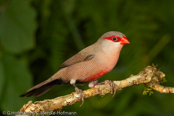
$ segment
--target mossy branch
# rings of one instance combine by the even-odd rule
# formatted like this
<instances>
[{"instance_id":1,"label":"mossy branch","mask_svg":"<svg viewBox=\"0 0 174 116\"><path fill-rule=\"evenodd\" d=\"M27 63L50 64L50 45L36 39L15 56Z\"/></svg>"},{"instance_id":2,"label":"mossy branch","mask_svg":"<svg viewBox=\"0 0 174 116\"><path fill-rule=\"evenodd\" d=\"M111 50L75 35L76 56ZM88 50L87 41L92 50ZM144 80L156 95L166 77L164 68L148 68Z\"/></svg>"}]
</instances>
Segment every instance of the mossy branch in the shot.
<instances>
[{"instance_id":1,"label":"mossy branch","mask_svg":"<svg viewBox=\"0 0 174 116\"><path fill-rule=\"evenodd\" d=\"M147 66L144 70L140 72L136 75L132 75L129 77L123 80L117 81L113 81L113 82L115 85L117 91L118 91L124 88L134 85L144 84L149 88L148 90L143 92L144 93L142 94L147 93L152 89L161 93L174 93L174 88L172 87L166 87L159 84L165 81L165 74L157 69L154 65L151 66ZM72 93L64 96L62 96L52 99L46 99L42 101L37 101L33 103L30 101L26 104L20 109L20 112L28 112L26 113L32 112L30 113L37 112L47 112L51 111L60 110L64 107L70 105L74 104L81 101L81 98L79 94L75 92ZM109 93L113 93L113 91L108 84L103 84L105 85L97 85L93 88L82 91L86 94L84 94L84 99L87 98L89 98L98 95L103 96Z\"/></svg>"}]
</instances>

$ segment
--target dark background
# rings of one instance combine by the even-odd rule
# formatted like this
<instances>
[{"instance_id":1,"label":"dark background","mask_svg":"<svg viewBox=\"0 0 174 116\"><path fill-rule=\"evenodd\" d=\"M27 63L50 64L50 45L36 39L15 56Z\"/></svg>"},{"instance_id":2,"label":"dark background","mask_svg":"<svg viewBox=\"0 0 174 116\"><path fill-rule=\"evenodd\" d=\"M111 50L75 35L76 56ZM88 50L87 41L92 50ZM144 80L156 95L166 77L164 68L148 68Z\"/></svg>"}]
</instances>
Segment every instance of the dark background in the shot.
<instances>
[{"instance_id":1,"label":"dark background","mask_svg":"<svg viewBox=\"0 0 174 116\"><path fill-rule=\"evenodd\" d=\"M151 0L79 0L0 0L0 111L19 111L22 106L30 100L34 101L39 100L49 99L68 94L75 91L72 85L62 85L58 86L47 93L40 97L20 98L19 95L33 86L47 79L56 72L64 61L82 49L97 41L102 34L109 31L119 31L125 34L131 44L125 45L121 52L119 61L116 67L109 73L102 77L99 81L110 80L119 80L127 78L132 74L136 74L147 66L153 63L159 67L166 75L167 83L164 84L167 86L174 86L174 42L173 38L174 34L174 0L157 0L159 1ZM174 94L163 94L156 92L151 96L145 95L147 96L141 95L144 89L143 85L135 86L129 87L117 92L115 96L113 97L109 94L103 97L97 96L87 99L85 99L84 105L80 107L81 102L65 107L62 111L78 112L76 114L87 116L91 115L100 116L108 115L127 116L174 116ZM87 85L78 87L82 89L88 89Z\"/></svg>"}]
</instances>

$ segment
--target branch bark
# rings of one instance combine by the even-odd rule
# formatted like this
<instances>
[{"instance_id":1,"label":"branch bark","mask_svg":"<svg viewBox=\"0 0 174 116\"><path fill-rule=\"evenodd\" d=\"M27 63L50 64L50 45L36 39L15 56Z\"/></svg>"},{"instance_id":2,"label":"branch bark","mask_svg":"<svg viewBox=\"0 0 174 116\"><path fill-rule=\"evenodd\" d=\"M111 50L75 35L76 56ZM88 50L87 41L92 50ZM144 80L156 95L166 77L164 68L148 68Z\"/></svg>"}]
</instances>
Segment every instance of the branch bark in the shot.
<instances>
[{"instance_id":1,"label":"branch bark","mask_svg":"<svg viewBox=\"0 0 174 116\"><path fill-rule=\"evenodd\" d=\"M144 70L140 72L136 75L132 75L126 79L118 81L113 81L113 82L115 85L117 91L130 86L135 85L144 84L148 87L152 89L161 93L174 93L174 88L172 87L167 87L160 85L160 82L164 80L165 78L165 74L157 69L155 66L147 66ZM81 101L81 98L79 94L75 92L72 93L64 96L62 96L52 99L46 99L42 101L37 101L33 103L30 101L26 104L20 109L20 113L25 113L42 112L47 112L57 110L61 110L63 107L74 104L77 102ZM84 93L84 98L89 98L98 95L103 96L109 93L113 93L113 91L108 84L103 84L105 85L97 85L93 88L83 91L85 94ZM26 116L26 114L24 115Z\"/></svg>"}]
</instances>

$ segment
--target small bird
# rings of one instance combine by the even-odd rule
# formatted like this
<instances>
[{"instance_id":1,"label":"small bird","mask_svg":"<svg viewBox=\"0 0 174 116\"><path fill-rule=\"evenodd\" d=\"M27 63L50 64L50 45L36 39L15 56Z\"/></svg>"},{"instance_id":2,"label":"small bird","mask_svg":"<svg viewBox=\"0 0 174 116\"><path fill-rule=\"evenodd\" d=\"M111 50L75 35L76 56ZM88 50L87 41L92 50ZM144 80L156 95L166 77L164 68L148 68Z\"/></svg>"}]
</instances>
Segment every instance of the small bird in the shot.
<instances>
[{"instance_id":1,"label":"small bird","mask_svg":"<svg viewBox=\"0 0 174 116\"><path fill-rule=\"evenodd\" d=\"M120 32L116 31L111 31L106 33L105 33L99 38L97 42L85 48L64 62L60 67L59 71L54 74L53 76L28 90L20 96L22 97L27 96L27 97L32 96L39 96L45 93L50 90L50 89L56 85L63 84L70 84L74 86L77 93L79 93L82 99L82 103L84 101L83 96L83 91L76 86L75 84L80 84L89 83L89 87L94 87L96 83L96 80L113 69L117 62L118 61L120 52L123 46L123 45L128 44L130 43L126 37L125 35Z\"/></svg>"}]
</instances>

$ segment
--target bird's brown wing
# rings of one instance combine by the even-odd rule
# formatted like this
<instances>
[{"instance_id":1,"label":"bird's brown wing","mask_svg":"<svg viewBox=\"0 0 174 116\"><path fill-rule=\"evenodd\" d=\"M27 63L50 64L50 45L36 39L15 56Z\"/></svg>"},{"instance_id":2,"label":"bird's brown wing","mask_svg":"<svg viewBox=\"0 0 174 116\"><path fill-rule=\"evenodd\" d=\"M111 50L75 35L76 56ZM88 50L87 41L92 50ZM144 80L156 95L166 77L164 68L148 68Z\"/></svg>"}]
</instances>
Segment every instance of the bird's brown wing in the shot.
<instances>
[{"instance_id":1,"label":"bird's brown wing","mask_svg":"<svg viewBox=\"0 0 174 116\"><path fill-rule=\"evenodd\" d=\"M92 54L91 50L92 51L89 46L88 48L84 49L73 56L64 62L60 67L60 69L64 68L69 66L83 61L87 61L93 59L95 57L94 52Z\"/></svg>"}]
</instances>

